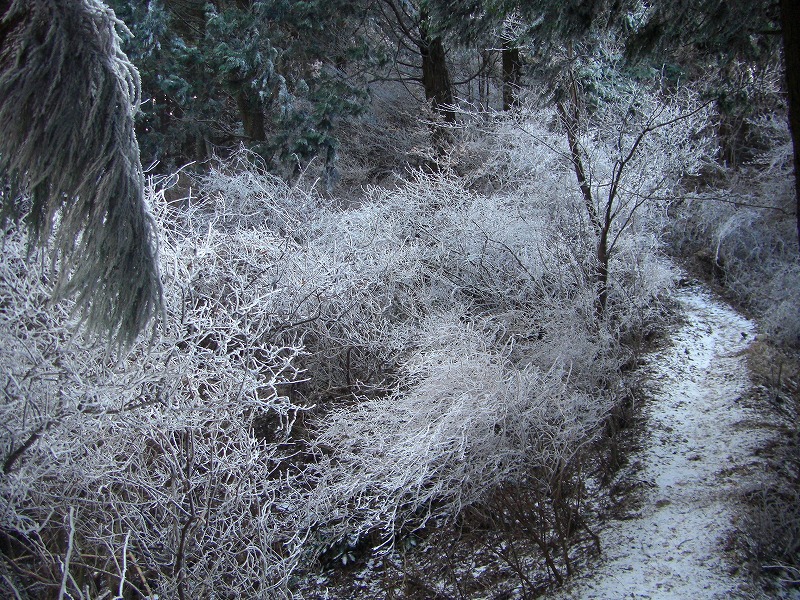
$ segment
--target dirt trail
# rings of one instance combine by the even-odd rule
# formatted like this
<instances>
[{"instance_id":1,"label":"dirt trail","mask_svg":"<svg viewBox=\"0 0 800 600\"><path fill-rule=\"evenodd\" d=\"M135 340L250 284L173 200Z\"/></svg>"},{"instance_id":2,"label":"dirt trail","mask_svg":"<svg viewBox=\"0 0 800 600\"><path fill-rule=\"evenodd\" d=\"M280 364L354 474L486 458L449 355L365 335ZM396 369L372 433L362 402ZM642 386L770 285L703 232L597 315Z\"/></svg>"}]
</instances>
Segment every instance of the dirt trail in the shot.
<instances>
[{"instance_id":1,"label":"dirt trail","mask_svg":"<svg viewBox=\"0 0 800 600\"><path fill-rule=\"evenodd\" d=\"M634 476L647 485L642 507L635 519L608 522L600 533L604 554L580 576L549 598L591 599L650 598L692 600L724 598L761 598L725 559L722 549L732 528L738 500L743 490L752 488L762 467L752 450L763 442L765 434L752 424L757 418L742 405L741 396L751 386L743 353L753 338L755 325L696 286L682 290L678 297L685 309L686 323L673 334L673 345L650 356L648 369L654 374L652 396L646 409L648 430L643 439L642 449L631 458L631 466L641 466Z\"/></svg>"}]
</instances>

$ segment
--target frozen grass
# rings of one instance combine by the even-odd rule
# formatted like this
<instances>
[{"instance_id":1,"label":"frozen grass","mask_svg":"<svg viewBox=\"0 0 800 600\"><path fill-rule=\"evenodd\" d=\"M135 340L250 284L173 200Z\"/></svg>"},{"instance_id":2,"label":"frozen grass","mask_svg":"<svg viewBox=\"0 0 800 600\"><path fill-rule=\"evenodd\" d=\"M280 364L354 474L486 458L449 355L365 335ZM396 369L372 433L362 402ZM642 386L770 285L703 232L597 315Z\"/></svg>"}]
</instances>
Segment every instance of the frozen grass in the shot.
<instances>
[{"instance_id":1,"label":"frozen grass","mask_svg":"<svg viewBox=\"0 0 800 600\"><path fill-rule=\"evenodd\" d=\"M675 249L683 254L692 254L719 276L726 287L743 303L758 314L764 325L763 330L781 344L797 347L800 343L800 268L797 258L798 249L792 169L792 149L787 127L783 119L776 117L752 123L752 129L759 132L770 148L738 173L721 173L727 178L726 185L720 189L707 189L702 193L677 205L675 209L676 218L670 234Z\"/></svg>"}]
</instances>

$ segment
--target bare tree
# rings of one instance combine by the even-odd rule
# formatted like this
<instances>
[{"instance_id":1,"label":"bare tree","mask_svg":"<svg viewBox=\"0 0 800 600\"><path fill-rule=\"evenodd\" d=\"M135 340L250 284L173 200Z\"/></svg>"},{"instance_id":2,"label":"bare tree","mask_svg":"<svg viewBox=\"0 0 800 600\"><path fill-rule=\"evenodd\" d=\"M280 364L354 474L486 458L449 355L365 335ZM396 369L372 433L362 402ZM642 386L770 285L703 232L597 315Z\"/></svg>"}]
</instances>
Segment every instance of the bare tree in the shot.
<instances>
[{"instance_id":1,"label":"bare tree","mask_svg":"<svg viewBox=\"0 0 800 600\"><path fill-rule=\"evenodd\" d=\"M588 149L581 139L583 131L579 83L570 75L565 99L557 104L558 115L566 133L569 149L569 160L574 170L591 228L596 238L594 278L597 291L596 312L600 318L605 314L609 292L609 260L615 251L622 232L633 222L636 212L646 203L665 199L669 190L689 168L689 156L696 156L696 144L691 142L691 133L699 131L707 105L672 103L645 97L644 91L633 88L620 94L620 100L594 115L594 127L603 132L595 139L611 141L606 149ZM656 133L673 138L675 144L650 144L651 139ZM663 155L651 156L647 151L657 149ZM597 157L605 154L604 164L598 164ZM648 176L648 172L659 172L659 177Z\"/></svg>"}]
</instances>

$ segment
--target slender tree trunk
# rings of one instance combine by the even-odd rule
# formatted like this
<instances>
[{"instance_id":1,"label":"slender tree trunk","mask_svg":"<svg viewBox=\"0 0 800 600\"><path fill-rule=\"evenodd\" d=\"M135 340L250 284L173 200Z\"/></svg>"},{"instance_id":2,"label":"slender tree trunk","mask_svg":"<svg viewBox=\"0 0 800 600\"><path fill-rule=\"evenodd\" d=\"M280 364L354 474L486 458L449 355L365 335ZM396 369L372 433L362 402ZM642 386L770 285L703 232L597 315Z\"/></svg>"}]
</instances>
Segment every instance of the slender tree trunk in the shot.
<instances>
[{"instance_id":1,"label":"slender tree trunk","mask_svg":"<svg viewBox=\"0 0 800 600\"><path fill-rule=\"evenodd\" d=\"M602 229L592 195L590 186L588 182L578 139L578 121L577 108L573 107L573 111L568 111L564 104L560 103L557 106L558 112L567 133L568 144L570 149L571 160L588 215L594 232L599 235Z\"/></svg>"},{"instance_id":2,"label":"slender tree trunk","mask_svg":"<svg viewBox=\"0 0 800 600\"><path fill-rule=\"evenodd\" d=\"M785 66L789 107L789 124L792 136L794 153L795 183L797 214L798 244L800 244L800 0L781 0L781 16Z\"/></svg>"},{"instance_id":3,"label":"slender tree trunk","mask_svg":"<svg viewBox=\"0 0 800 600\"><path fill-rule=\"evenodd\" d=\"M522 65L519 48L515 45L513 41L504 39L501 52L502 56L503 92L503 111L511 110L517 103L517 92L519 88L521 79Z\"/></svg>"},{"instance_id":4,"label":"slender tree trunk","mask_svg":"<svg viewBox=\"0 0 800 600\"><path fill-rule=\"evenodd\" d=\"M436 115L446 123L455 123L455 113L452 108L454 101L453 88L446 60L446 53L441 36L430 37L427 28L427 18L424 14L420 26L420 40L419 49L422 60L422 78L425 95ZM448 133L445 127L434 125L432 135L433 147L437 156L444 155L450 142Z\"/></svg>"},{"instance_id":5,"label":"slender tree trunk","mask_svg":"<svg viewBox=\"0 0 800 600\"><path fill-rule=\"evenodd\" d=\"M602 229L598 242L597 255L597 263L595 276L596 284L598 289L595 308L597 316L601 317L605 314L608 296L608 271L609 273L608 235L610 227L610 221L606 221L605 225Z\"/></svg>"},{"instance_id":6,"label":"slender tree trunk","mask_svg":"<svg viewBox=\"0 0 800 600\"><path fill-rule=\"evenodd\" d=\"M485 73L480 76L481 96L480 107L483 109L488 109L490 102L491 80L491 72L488 68ZM484 64L488 64L490 59L488 50L482 50L482 60Z\"/></svg>"},{"instance_id":7,"label":"slender tree trunk","mask_svg":"<svg viewBox=\"0 0 800 600\"><path fill-rule=\"evenodd\" d=\"M596 261L594 269L594 281L597 292L595 299L595 311L598 319L602 318L606 310L608 295L608 276L609 268L608 238L613 216L611 209L613 198L609 198L602 223L595 206L593 195L587 178L578 136L579 118L577 93L573 84L571 91L570 107L561 102L557 104L559 116L566 130L571 160L589 219L593 231L597 237Z\"/></svg>"}]
</instances>

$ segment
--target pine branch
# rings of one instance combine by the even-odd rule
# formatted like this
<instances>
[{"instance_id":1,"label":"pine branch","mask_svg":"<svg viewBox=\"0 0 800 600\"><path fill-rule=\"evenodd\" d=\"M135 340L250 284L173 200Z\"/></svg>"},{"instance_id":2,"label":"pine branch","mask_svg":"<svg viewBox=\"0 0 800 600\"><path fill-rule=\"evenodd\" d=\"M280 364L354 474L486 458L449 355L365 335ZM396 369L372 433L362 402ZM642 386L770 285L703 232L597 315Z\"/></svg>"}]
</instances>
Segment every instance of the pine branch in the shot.
<instances>
[{"instance_id":1,"label":"pine branch","mask_svg":"<svg viewBox=\"0 0 800 600\"><path fill-rule=\"evenodd\" d=\"M100 0L14 0L0 23L0 173L21 184L23 194L30 199L31 208L26 217L30 227L30 241L35 245L51 245L52 264L58 271L53 298L75 297L77 310L91 333L107 333L120 346L128 346L162 309L162 295L152 223L143 200L143 177L132 117L139 104L139 74L121 50L115 26L125 27ZM21 213L21 197L4 198L3 214Z\"/></svg>"}]
</instances>

